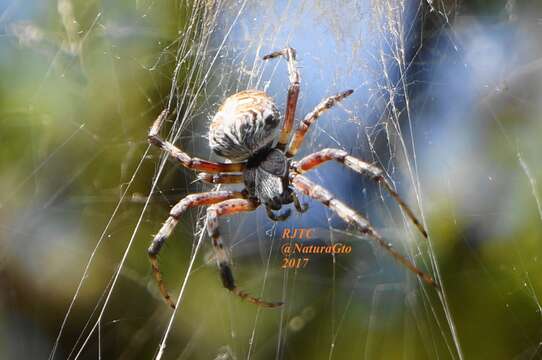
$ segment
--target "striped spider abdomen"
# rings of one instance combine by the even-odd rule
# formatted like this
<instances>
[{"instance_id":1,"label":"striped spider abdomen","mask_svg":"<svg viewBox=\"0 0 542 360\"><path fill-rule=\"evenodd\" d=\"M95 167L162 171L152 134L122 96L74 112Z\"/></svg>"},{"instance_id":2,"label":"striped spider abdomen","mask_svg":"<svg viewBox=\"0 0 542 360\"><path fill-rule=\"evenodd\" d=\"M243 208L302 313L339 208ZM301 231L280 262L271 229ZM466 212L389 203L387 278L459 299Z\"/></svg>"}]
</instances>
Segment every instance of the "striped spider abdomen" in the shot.
<instances>
[{"instance_id":1,"label":"striped spider abdomen","mask_svg":"<svg viewBox=\"0 0 542 360\"><path fill-rule=\"evenodd\" d=\"M211 148L216 154L229 159L239 161L248 159L259 150L267 146L271 145L276 135L276 131L280 122L280 114L272 98L263 91L247 90L235 94L227 98L214 116L210 125L209 136L209 143Z\"/></svg>"}]
</instances>

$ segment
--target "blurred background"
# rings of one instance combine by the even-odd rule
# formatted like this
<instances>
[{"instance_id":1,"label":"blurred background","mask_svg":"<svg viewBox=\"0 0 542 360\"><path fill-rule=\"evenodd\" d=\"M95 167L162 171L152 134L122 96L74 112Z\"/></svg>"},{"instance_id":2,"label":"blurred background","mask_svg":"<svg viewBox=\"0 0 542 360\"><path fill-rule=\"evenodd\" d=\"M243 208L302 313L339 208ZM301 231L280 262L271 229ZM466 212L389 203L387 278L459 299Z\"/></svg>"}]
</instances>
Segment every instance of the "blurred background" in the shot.
<instances>
[{"instance_id":1,"label":"blurred background","mask_svg":"<svg viewBox=\"0 0 542 360\"><path fill-rule=\"evenodd\" d=\"M542 3L526 1L377 0L357 1L133 1L125 2L0 0L0 358L4 359L92 359L96 358L255 359L533 359L542 358L542 237L541 233L542 123ZM162 134L196 157L218 159L208 150L207 124L224 98L246 88L266 90L283 109L288 85L286 64L282 59L264 63L261 56L288 45L296 48L302 80L297 120L325 97L352 87L354 95L322 117L309 134L299 156L327 147L338 147L382 167L401 195L427 225L429 242L420 237L392 200L377 186L336 164L328 164L308 176L365 215L393 246L442 283L442 295L417 280L412 274L322 206L303 198L311 210L282 223L272 223L262 210L221 220L221 229L232 254L237 282L242 288L265 299L286 301L280 310L258 309L223 290L208 239L203 233L205 209L188 210L159 256L164 279L175 299L184 288L180 305L175 313L163 302L152 276L146 249L174 204L189 193L213 190L146 143L150 124L165 107L170 113ZM317 243L341 242L353 246L349 255L312 255L307 269L281 269L282 230L297 227L317 229Z\"/></svg>"}]
</instances>

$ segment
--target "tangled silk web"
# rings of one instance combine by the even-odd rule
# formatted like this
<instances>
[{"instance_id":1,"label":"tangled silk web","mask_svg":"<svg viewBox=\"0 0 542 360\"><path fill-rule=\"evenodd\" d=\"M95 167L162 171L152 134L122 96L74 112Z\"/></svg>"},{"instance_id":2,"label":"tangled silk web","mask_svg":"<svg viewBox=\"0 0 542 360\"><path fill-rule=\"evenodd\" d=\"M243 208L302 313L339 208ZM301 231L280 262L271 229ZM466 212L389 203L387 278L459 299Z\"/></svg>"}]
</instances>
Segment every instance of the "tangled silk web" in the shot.
<instances>
[{"instance_id":1,"label":"tangled silk web","mask_svg":"<svg viewBox=\"0 0 542 360\"><path fill-rule=\"evenodd\" d=\"M218 276L205 264L214 262L206 255L209 246L204 244L204 208L186 216L183 224L191 230L179 235L160 254L166 280L178 304L173 313L161 302L149 270L144 273L147 291L157 300L147 305L158 308L134 335L120 337L128 354L155 346L155 357L191 358L195 354L208 358L300 358L351 358L348 354L370 358L405 353L407 358L463 358L461 339L442 278L431 235L429 242L421 241L394 203L376 186L338 166L331 165L312 174L312 178L364 214L408 258L433 276L444 287L440 293L425 286L325 209L312 203L308 213L279 224L270 223L260 211L223 221L223 231L234 256L238 282L256 295L286 300L286 306L273 313L240 302L221 289ZM170 121L162 135L197 157L214 159L207 145L206 128L210 117L224 98L243 89L254 88L267 91L283 110L288 84L286 65L283 61L263 62L261 56L288 45L296 48L301 76L301 89L297 120L313 108L322 98L352 87L354 95L322 118L310 133L301 155L326 147L338 147L380 167L427 226L424 204L429 190L424 188L419 158L428 158L419 149L430 150L425 144L439 139L439 135L423 133L427 128L417 124L439 110L429 104L434 94L443 94L431 77L440 72L441 57L460 57L449 17L456 11L453 4L437 1L365 1L299 2L199 1L181 5L183 17L174 41L165 45L143 68L167 77L171 87L145 116L149 126L162 107L167 107ZM153 201L165 195L163 180L172 176L186 177L182 194L212 190L210 186L195 182L190 172L173 170L165 155L147 146L123 187L119 201L110 214L64 317L49 359L58 357L59 347L72 349L69 358L81 358L111 346L111 327L122 328L124 319L141 316L133 313L119 317L117 301L128 307L131 300L123 296L122 279L130 276L127 265L150 240L148 234L157 231L171 201L154 205ZM142 197L132 232L119 256L116 269L72 346L66 344L64 335L87 284L88 275L96 265L96 253L115 230L116 222L135 192L134 186L150 156L155 168L148 194ZM303 271L285 270L278 265L279 249L283 229L314 228L326 242L347 242L356 250L348 257L333 256L316 260L313 266ZM176 260L177 239L192 245L188 262ZM532 180L528 164L517 151L522 173ZM151 15L155 8L142 6L142 16ZM108 26L98 14L94 28ZM382 344L398 344L396 353ZM531 285L533 301L539 302ZM161 214L151 213L162 205ZM531 180L534 198L539 199Z\"/></svg>"}]
</instances>

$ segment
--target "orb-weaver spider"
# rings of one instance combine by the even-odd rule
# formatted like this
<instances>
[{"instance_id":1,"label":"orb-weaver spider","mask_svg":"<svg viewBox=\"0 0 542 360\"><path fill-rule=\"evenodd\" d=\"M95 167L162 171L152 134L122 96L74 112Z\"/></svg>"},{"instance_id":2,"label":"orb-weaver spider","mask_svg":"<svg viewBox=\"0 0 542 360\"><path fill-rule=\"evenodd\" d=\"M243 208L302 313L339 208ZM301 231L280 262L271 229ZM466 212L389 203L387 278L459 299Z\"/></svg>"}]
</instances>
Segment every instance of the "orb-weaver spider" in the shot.
<instances>
[{"instance_id":1,"label":"orb-weaver spider","mask_svg":"<svg viewBox=\"0 0 542 360\"><path fill-rule=\"evenodd\" d=\"M320 202L336 213L339 217L375 241L400 263L428 284L438 288L432 277L422 271L385 241L364 217L334 197L330 192L301 175L330 160L338 161L356 172L371 178L385 188L426 239L427 233L412 211L393 189L379 168L354 157L339 149L324 149L309 155L298 161L289 160L297 153L310 126L326 111L345 98L352 94L354 90L348 90L325 99L301 121L290 140L300 88L300 78L296 65L296 54L294 49L289 47L262 57L266 60L282 56L288 61L289 85L284 122L275 145L276 133L280 123L280 114L272 98L264 92L255 90L242 91L227 98L214 117L210 125L209 138L211 148L216 154L232 161L228 163L213 162L189 156L170 142L162 140L158 134L167 114L166 109L158 116L148 134L148 142L159 147L185 167L198 172L199 180L215 184L245 184L243 191L222 190L187 195L173 207L168 218L154 238L148 250L154 275L163 296L168 304L174 309L174 303L167 291L158 266L157 256L165 241L171 234L180 217L188 208L210 205L207 210L207 231L212 240L217 262L224 287L249 302L266 307L279 307L281 302L268 302L250 295L236 287L230 264L230 260L219 231L218 218L241 212L253 211L262 204L273 221L285 220L290 214L290 209L278 214L273 211L280 210L282 206L293 203L296 210L303 213L306 209L296 197L296 190Z\"/></svg>"}]
</instances>

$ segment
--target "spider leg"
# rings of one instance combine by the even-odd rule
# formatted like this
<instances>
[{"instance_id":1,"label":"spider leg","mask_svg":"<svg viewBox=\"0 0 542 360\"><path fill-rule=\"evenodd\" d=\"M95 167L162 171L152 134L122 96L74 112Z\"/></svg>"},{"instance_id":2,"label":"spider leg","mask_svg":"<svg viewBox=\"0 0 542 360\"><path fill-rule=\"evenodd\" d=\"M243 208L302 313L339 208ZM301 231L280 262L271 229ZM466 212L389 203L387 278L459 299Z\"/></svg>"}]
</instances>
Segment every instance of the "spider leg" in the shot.
<instances>
[{"instance_id":1,"label":"spider leg","mask_svg":"<svg viewBox=\"0 0 542 360\"><path fill-rule=\"evenodd\" d=\"M368 176L378 183L382 185L398 204L426 239L428 238L426 230L410 208L402 199L383 175L382 170L376 166L367 163L350 155L344 150L328 148L316 152L305 157L299 161L292 164L292 168L299 173L303 173L311 170L330 160L334 160L339 162L362 175Z\"/></svg>"},{"instance_id":2,"label":"spider leg","mask_svg":"<svg viewBox=\"0 0 542 360\"><path fill-rule=\"evenodd\" d=\"M433 278L418 268L409 260L393 248L391 244L385 241L371 225L368 220L342 202L336 199L330 192L299 174L291 173L291 181L295 188L310 197L320 202L332 210L342 219L346 222L355 226L362 234L366 234L394 258L398 262L415 274L426 283L440 290L440 288Z\"/></svg>"},{"instance_id":3,"label":"spider leg","mask_svg":"<svg viewBox=\"0 0 542 360\"><path fill-rule=\"evenodd\" d=\"M209 183L216 184L232 184L243 183L244 179L243 175L240 173L220 173L214 174L201 172L197 174L199 180Z\"/></svg>"},{"instance_id":4,"label":"spider leg","mask_svg":"<svg viewBox=\"0 0 542 360\"><path fill-rule=\"evenodd\" d=\"M291 194L293 202L296 209L299 213L303 213L307 211L309 206L307 205L309 204L302 204L297 196L297 195L293 190Z\"/></svg>"},{"instance_id":5,"label":"spider leg","mask_svg":"<svg viewBox=\"0 0 542 360\"><path fill-rule=\"evenodd\" d=\"M284 221L290 217L291 213L290 209L287 209L283 212L276 214L275 214L271 208L267 207L266 208L267 216L272 220L277 222L280 221Z\"/></svg>"},{"instance_id":6,"label":"spider leg","mask_svg":"<svg viewBox=\"0 0 542 360\"><path fill-rule=\"evenodd\" d=\"M259 204L255 201L247 199L232 199L210 206L207 210L207 231L212 240L213 248L214 248L222 282L224 287L243 299L259 306L272 308L282 306L281 302L274 303L265 301L261 299L252 296L236 287L230 264L229 257L223 244L222 238L219 231L219 227L218 218L222 216L228 216L236 213L252 211L256 209Z\"/></svg>"},{"instance_id":7,"label":"spider leg","mask_svg":"<svg viewBox=\"0 0 542 360\"><path fill-rule=\"evenodd\" d=\"M196 157L192 157L187 154L171 143L162 139L159 135L159 131L167 115L167 110L163 110L161 114L157 118L150 129L148 135L148 140L151 144L156 146L167 152L171 156L177 160L180 164L189 169L199 171L204 171L209 173L230 172L239 172L243 170L246 164L242 163L218 163L200 159Z\"/></svg>"},{"instance_id":8,"label":"spider leg","mask_svg":"<svg viewBox=\"0 0 542 360\"><path fill-rule=\"evenodd\" d=\"M297 129L288 146L288 149L286 153L286 157L293 157L298 151L310 126L325 112L344 99L352 94L354 90L347 90L334 96L329 97L325 99L319 104L315 108L313 111L306 115L306 117L299 124Z\"/></svg>"},{"instance_id":9,"label":"spider leg","mask_svg":"<svg viewBox=\"0 0 542 360\"><path fill-rule=\"evenodd\" d=\"M225 200L245 197L245 192L225 191L215 191L202 193L191 194L180 200L170 211L170 215L152 241L148 249L148 255L151 263L153 274L158 285L161 293L167 304L174 308L176 308L167 290L159 269L157 257L163 245L172 232L183 212L190 208L198 206L215 204Z\"/></svg>"},{"instance_id":10,"label":"spider leg","mask_svg":"<svg viewBox=\"0 0 542 360\"><path fill-rule=\"evenodd\" d=\"M284 56L288 62L288 69L290 85L288 90L286 110L285 111L285 119L279 137L277 148L281 150L284 150L288 142L294 121L297 104L300 88L300 77L299 72L297 69L296 54L295 49L289 47L264 56L262 60L266 60L282 56Z\"/></svg>"}]
</instances>

